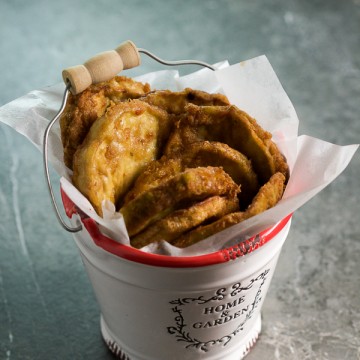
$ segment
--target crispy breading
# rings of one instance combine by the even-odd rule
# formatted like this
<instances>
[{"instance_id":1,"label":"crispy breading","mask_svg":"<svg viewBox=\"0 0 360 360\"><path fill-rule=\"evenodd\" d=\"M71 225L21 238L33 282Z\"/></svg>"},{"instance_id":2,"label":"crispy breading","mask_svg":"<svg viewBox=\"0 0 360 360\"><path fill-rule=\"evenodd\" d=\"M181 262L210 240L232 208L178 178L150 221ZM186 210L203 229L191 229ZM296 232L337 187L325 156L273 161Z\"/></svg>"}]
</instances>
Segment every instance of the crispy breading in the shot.
<instances>
[{"instance_id":1,"label":"crispy breading","mask_svg":"<svg viewBox=\"0 0 360 360\"><path fill-rule=\"evenodd\" d=\"M240 206L245 209L250 203L259 188L257 177L253 169L250 161L244 155L237 151L222 143L205 141L199 141L188 145L181 154L176 154L175 158L169 158L165 156L158 160L150 163L139 176L135 182L134 186L128 193L125 198L125 204L142 192L149 188L159 184L175 174L189 168L209 166L221 167L231 176L235 183L241 186L241 191L239 195Z\"/></svg>"},{"instance_id":2,"label":"crispy breading","mask_svg":"<svg viewBox=\"0 0 360 360\"><path fill-rule=\"evenodd\" d=\"M194 104L199 106L212 105L219 106L226 105L230 105L229 101L225 95L219 93L211 94L203 91L187 88L182 91L176 92L168 90L159 90L151 92L144 97L140 99L144 101L161 108L172 114L178 115L183 113L186 105L190 104Z\"/></svg>"},{"instance_id":3,"label":"crispy breading","mask_svg":"<svg viewBox=\"0 0 360 360\"><path fill-rule=\"evenodd\" d=\"M104 115L105 111L111 104L118 103L125 100L139 98L150 91L150 86L123 76L118 76L108 81L92 85L81 93L77 95L70 94L64 111L60 119L61 134L64 150L64 159L65 165L71 169L73 168L73 156L78 146L82 143L94 121Z\"/></svg>"},{"instance_id":4,"label":"crispy breading","mask_svg":"<svg viewBox=\"0 0 360 360\"><path fill-rule=\"evenodd\" d=\"M143 231L131 239L131 245L137 248L141 248L153 242L164 240L169 242L195 227L207 221L213 220L213 221L227 214L238 210L238 201L236 196L231 198L219 196L213 196L190 206L190 207L174 211L164 218L150 225Z\"/></svg>"},{"instance_id":5,"label":"crispy breading","mask_svg":"<svg viewBox=\"0 0 360 360\"><path fill-rule=\"evenodd\" d=\"M250 205L244 212L236 212L228 214L216 221L208 225L200 226L189 232L179 237L172 242L173 245L181 248L187 247L196 243L233 225L237 224L274 206L279 202L283 194L285 186L285 176L279 172L274 174L266 184L262 186Z\"/></svg>"},{"instance_id":6,"label":"crispy breading","mask_svg":"<svg viewBox=\"0 0 360 360\"><path fill-rule=\"evenodd\" d=\"M276 144L274 142L270 142L269 146L269 150L274 160L276 172L278 172L282 173L285 177L285 182L286 184L288 180L290 175L290 170L285 157L280 151Z\"/></svg>"},{"instance_id":7,"label":"crispy breading","mask_svg":"<svg viewBox=\"0 0 360 360\"><path fill-rule=\"evenodd\" d=\"M244 217L243 220L247 219L273 207L281 200L285 187L286 177L280 172L278 172L273 175L266 184L261 187L259 191L254 198L252 202L249 206L244 213Z\"/></svg>"},{"instance_id":8,"label":"crispy breading","mask_svg":"<svg viewBox=\"0 0 360 360\"><path fill-rule=\"evenodd\" d=\"M149 162L159 157L165 140L168 136L170 127L169 115L158 107L152 106L139 100L129 100L109 107L105 114L94 122L82 145L78 148L74 156L73 184L89 199L97 212L101 215L101 201L107 199L115 204L129 189L138 175Z\"/></svg>"},{"instance_id":9,"label":"crispy breading","mask_svg":"<svg viewBox=\"0 0 360 360\"><path fill-rule=\"evenodd\" d=\"M205 140L221 142L242 153L251 160L253 168L257 174L261 184L266 183L270 177L278 171L283 172L286 178L288 175L288 168L279 151L271 139L271 134L264 130L246 113L233 105L229 106L198 106L190 104L185 107L186 112L178 121L175 129L172 133L166 147L165 152L166 156L175 156L172 154L181 154L187 146L192 143Z\"/></svg>"},{"instance_id":10,"label":"crispy breading","mask_svg":"<svg viewBox=\"0 0 360 360\"><path fill-rule=\"evenodd\" d=\"M251 200L258 190L259 186L257 176L253 169L251 162L245 155L223 143L212 141L199 141L190 144L184 148L183 152L179 155L184 167L211 166L217 166L221 167L231 176L235 183L241 186L241 191L239 195L240 207L245 208L250 204Z\"/></svg>"},{"instance_id":11,"label":"crispy breading","mask_svg":"<svg viewBox=\"0 0 360 360\"><path fill-rule=\"evenodd\" d=\"M217 195L227 195L231 197L235 196L239 191L239 187L234 182L229 175L224 172L221 168L213 167L199 167L186 170L174 176L158 185L143 192L121 208L120 212L123 216L130 238L143 230L148 226L166 216L177 209L185 207L192 203L203 200L209 197Z\"/></svg>"},{"instance_id":12,"label":"crispy breading","mask_svg":"<svg viewBox=\"0 0 360 360\"><path fill-rule=\"evenodd\" d=\"M250 116L230 103L225 95L208 93L188 88L178 92L166 90L150 91L150 86L122 76L118 76L108 81L91 86L80 94L70 95L65 110L60 119L61 135L64 148L64 162L73 172L73 183L91 202L98 214L102 215L102 200L110 200L123 216L132 246L140 248L154 241L165 240L179 247L186 247L195 243L274 206L281 198L290 173L285 159L274 142L270 133L265 130Z\"/></svg>"},{"instance_id":13,"label":"crispy breading","mask_svg":"<svg viewBox=\"0 0 360 360\"><path fill-rule=\"evenodd\" d=\"M178 174L184 170L184 168L180 158L174 158L170 159L164 156L159 159L150 162L139 175L135 181L133 186L126 195L124 199L124 204L128 203L142 193L167 181L174 176Z\"/></svg>"}]
</instances>

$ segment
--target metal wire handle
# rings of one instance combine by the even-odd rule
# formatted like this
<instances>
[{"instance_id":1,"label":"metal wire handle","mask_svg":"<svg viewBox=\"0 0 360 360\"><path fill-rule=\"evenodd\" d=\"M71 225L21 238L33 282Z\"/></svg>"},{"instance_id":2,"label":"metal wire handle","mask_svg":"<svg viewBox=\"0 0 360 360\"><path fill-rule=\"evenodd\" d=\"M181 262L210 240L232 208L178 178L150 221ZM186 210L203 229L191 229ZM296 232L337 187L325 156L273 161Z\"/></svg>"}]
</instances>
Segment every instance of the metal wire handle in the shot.
<instances>
[{"instance_id":1,"label":"metal wire handle","mask_svg":"<svg viewBox=\"0 0 360 360\"><path fill-rule=\"evenodd\" d=\"M170 61L164 60L155 55L147 50L146 49L138 48L138 52L145 54L151 58L164 65L170 66L187 65L198 65L209 68L210 69L214 71L215 71L215 67L211 65L201 61L195 60L188 60Z\"/></svg>"},{"instance_id":2,"label":"metal wire handle","mask_svg":"<svg viewBox=\"0 0 360 360\"><path fill-rule=\"evenodd\" d=\"M48 153L48 144L49 134L52 127L61 115L66 105L67 100L69 95L70 84L69 82L66 86L63 97L61 106L58 112L52 120L48 125L45 131L43 139L43 156L44 168L45 176L47 181L48 189L52 202L53 207L58 220L62 227L69 232L77 232L82 230L82 224L77 227L72 227L66 224L67 223L63 220L58 208L53 190L51 183L49 172Z\"/></svg>"},{"instance_id":3,"label":"metal wire handle","mask_svg":"<svg viewBox=\"0 0 360 360\"><path fill-rule=\"evenodd\" d=\"M78 232L82 230L82 225L75 227L69 226L64 220L61 215L57 205L54 193L51 183L49 172L48 151L48 146L49 134L52 127L60 117L65 108L68 97L70 92L77 93L79 92L74 90L74 86L70 78L66 77L63 72L63 76L66 84L61 106L58 112L48 125L45 131L43 139L43 159L45 176L53 208L54 208L56 216L61 226L67 231L73 233ZM162 59L145 49L136 48L132 42L131 44L130 50L135 48L137 52L142 53L148 56L161 64L169 66L190 65L197 65L205 67L215 71L215 68L211 65L201 61L195 60L190 60L168 61ZM109 79L104 79L100 81L108 80L117 74L118 72L111 75ZM124 45L120 45L118 49L124 47ZM129 48L129 43L124 44ZM121 63L125 63L124 58ZM76 67L83 66L81 65Z\"/></svg>"}]
</instances>

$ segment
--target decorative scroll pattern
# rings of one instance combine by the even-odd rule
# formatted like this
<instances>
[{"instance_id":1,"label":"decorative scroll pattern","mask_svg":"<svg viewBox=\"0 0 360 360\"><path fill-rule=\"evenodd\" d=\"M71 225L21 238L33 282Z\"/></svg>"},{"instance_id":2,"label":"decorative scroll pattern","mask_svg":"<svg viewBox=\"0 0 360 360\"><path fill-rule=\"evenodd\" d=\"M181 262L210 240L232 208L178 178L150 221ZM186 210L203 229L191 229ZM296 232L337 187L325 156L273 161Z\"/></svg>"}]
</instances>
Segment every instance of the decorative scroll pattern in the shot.
<instances>
[{"instance_id":1,"label":"decorative scroll pattern","mask_svg":"<svg viewBox=\"0 0 360 360\"><path fill-rule=\"evenodd\" d=\"M228 334L217 339L213 339L205 341L192 336L189 330L189 327L184 317L184 307L190 304L196 304L200 305L209 303L215 301L219 301L224 299L227 292L226 288L219 288L212 297L206 299L202 296L195 298L181 298L171 301L170 304L175 306L171 308L176 317L174 317L175 325L167 328L169 334L174 335L179 342L184 342L186 349L194 348L207 353L213 346L220 345L225 346L237 335L244 329L244 326L248 320L252 318L255 310L258 306L262 299L262 288L267 278L270 269L267 269L255 278L251 279L249 283L244 286L240 283L237 283L232 286L229 293L230 296L235 296L241 293L245 293L253 287L255 283L260 282L260 284L255 296L244 318L233 331Z\"/></svg>"}]
</instances>

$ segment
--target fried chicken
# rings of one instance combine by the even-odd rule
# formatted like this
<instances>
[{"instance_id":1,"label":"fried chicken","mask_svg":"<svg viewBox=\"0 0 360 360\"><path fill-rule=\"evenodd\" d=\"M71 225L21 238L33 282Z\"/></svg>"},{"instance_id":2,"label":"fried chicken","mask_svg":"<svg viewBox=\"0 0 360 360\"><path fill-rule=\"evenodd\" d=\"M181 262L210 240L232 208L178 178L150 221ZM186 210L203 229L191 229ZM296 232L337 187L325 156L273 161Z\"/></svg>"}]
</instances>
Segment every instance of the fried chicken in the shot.
<instances>
[{"instance_id":1,"label":"fried chicken","mask_svg":"<svg viewBox=\"0 0 360 360\"><path fill-rule=\"evenodd\" d=\"M125 204L148 188L149 188L164 181L171 176L188 168L193 168L207 166L221 167L229 174L236 184L241 185L241 191L239 195L240 206L245 209L249 204L259 188L257 176L253 169L250 161L244 155L237 151L222 143L205 141L200 141L190 144L185 148L181 155L171 158L164 156L160 159L149 164L139 176L135 182L134 186L127 194L125 198Z\"/></svg>"},{"instance_id":2,"label":"fried chicken","mask_svg":"<svg viewBox=\"0 0 360 360\"><path fill-rule=\"evenodd\" d=\"M174 156L174 154L181 154L190 144L204 140L221 142L240 152L249 158L261 184L266 183L272 175L279 171L283 172L286 177L288 176L288 167L283 157L271 139L271 134L262 129L248 114L234 106L198 106L190 104L185 107L186 112L180 119L165 148L165 154L168 156Z\"/></svg>"},{"instance_id":3,"label":"fried chicken","mask_svg":"<svg viewBox=\"0 0 360 360\"><path fill-rule=\"evenodd\" d=\"M172 242L172 245L182 248L187 247L196 243L229 227L239 223L253 216L257 215L274 206L279 202L283 194L285 185L285 177L281 172L274 174L266 184L262 186L250 205L244 212L236 212L228 214L213 223L198 227L191 231L180 236Z\"/></svg>"},{"instance_id":4,"label":"fried chicken","mask_svg":"<svg viewBox=\"0 0 360 360\"><path fill-rule=\"evenodd\" d=\"M169 134L170 124L169 115L161 109L138 100L132 100L127 102L122 102L110 107L103 116L95 121L81 146L77 150L74 156L74 162L73 183L91 202L98 214L102 214L101 206L102 200L108 199L115 204L129 190L135 179L149 162L158 158L165 141Z\"/></svg>"},{"instance_id":5,"label":"fried chicken","mask_svg":"<svg viewBox=\"0 0 360 360\"><path fill-rule=\"evenodd\" d=\"M212 141L199 141L190 144L184 148L180 158L184 167L211 166L216 166L221 167L229 174L236 184L241 185L241 191L239 195L239 200L241 208L246 208L249 204L259 188L257 176L252 166L251 162L245 155L223 143Z\"/></svg>"},{"instance_id":6,"label":"fried chicken","mask_svg":"<svg viewBox=\"0 0 360 360\"><path fill-rule=\"evenodd\" d=\"M208 221L213 221L227 214L238 210L238 202L236 196L231 197L217 196L213 196L192 205L186 208L174 211L167 216L150 225L143 231L137 235L131 238L131 244L133 247L140 248L145 246L153 242L163 240L170 242L180 236L184 233Z\"/></svg>"},{"instance_id":7,"label":"fried chicken","mask_svg":"<svg viewBox=\"0 0 360 360\"><path fill-rule=\"evenodd\" d=\"M123 216L130 237L134 236L156 221L161 219L174 211L187 206L197 201L201 201L209 197L217 195L227 195L233 198L239 192L239 188L227 173L220 168L214 167L197 167L199 168L188 169L174 176L158 185L143 192L121 208L120 212Z\"/></svg>"},{"instance_id":8,"label":"fried chicken","mask_svg":"<svg viewBox=\"0 0 360 360\"><path fill-rule=\"evenodd\" d=\"M123 216L132 246L140 248L152 242L164 240L178 247L186 247L195 243L272 207L281 199L289 174L289 169L285 159L274 142L270 133L263 129L251 116L230 103L223 94L212 94L188 88L178 92L166 90L150 91L150 86L122 76L118 76L108 81L93 85L78 95L70 95L64 112L60 119L61 135L64 148L64 162L73 172L73 183L89 200L98 214L102 217L102 202L109 199Z\"/></svg>"},{"instance_id":9,"label":"fried chicken","mask_svg":"<svg viewBox=\"0 0 360 360\"><path fill-rule=\"evenodd\" d=\"M73 169L73 156L77 148L81 145L94 121L104 115L108 107L114 104L130 99L138 98L144 95L150 91L150 86L123 76L118 76L108 81L92 85L81 93L77 95L70 94L64 111L60 119L61 135L64 151L64 162L67 167Z\"/></svg>"},{"instance_id":10,"label":"fried chicken","mask_svg":"<svg viewBox=\"0 0 360 360\"><path fill-rule=\"evenodd\" d=\"M211 94L203 91L187 88L182 91L178 92L173 92L169 90L159 90L151 92L145 96L140 99L151 104L159 107L165 110L169 113L179 115L184 113L185 108L188 104L192 104L200 106L205 106L212 105L217 106L230 105L229 101L225 95L219 93Z\"/></svg>"}]
</instances>

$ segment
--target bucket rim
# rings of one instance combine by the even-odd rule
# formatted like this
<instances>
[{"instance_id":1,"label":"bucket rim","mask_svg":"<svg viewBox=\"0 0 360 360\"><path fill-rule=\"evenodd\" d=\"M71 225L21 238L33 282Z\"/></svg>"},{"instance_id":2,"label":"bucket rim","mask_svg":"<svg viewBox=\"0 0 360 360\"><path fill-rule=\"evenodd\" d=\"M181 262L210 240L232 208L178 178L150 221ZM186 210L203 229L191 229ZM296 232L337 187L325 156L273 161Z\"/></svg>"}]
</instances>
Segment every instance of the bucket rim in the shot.
<instances>
[{"instance_id":1,"label":"bucket rim","mask_svg":"<svg viewBox=\"0 0 360 360\"><path fill-rule=\"evenodd\" d=\"M61 187L61 196L66 215L70 218L75 214L79 215L82 223L96 245L105 251L127 260L143 264L161 267L182 268L190 268L208 266L223 263L237 259L251 253L266 244L282 231L292 217L292 213L288 215L273 226L233 246L213 252L208 254L191 256L172 256L148 253L130 246L118 242L103 234L95 220L85 215L80 214L76 206Z\"/></svg>"}]
</instances>

